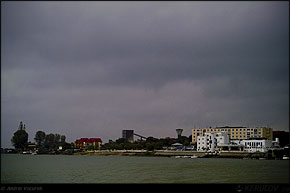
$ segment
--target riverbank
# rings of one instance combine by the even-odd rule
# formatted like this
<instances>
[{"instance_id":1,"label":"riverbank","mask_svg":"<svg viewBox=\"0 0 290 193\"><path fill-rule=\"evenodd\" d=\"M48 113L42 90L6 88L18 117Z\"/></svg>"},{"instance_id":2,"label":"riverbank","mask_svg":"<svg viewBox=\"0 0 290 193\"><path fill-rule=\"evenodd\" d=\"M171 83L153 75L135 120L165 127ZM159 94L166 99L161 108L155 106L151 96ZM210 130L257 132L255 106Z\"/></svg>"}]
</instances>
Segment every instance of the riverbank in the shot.
<instances>
[{"instance_id":1,"label":"riverbank","mask_svg":"<svg viewBox=\"0 0 290 193\"><path fill-rule=\"evenodd\" d=\"M81 155L102 156L111 156L115 155L122 156L147 156L168 157L186 157L207 158L235 158L244 159L242 158L257 159L261 158L270 159L276 159L267 153L257 152L256 153L240 152L228 151L220 152L219 155L214 155L210 153L206 152L188 151L161 151L163 150L155 151L144 151L124 150L120 150L118 151L105 151L83 152L77 152L73 154L76 155Z\"/></svg>"},{"instance_id":2,"label":"riverbank","mask_svg":"<svg viewBox=\"0 0 290 193\"><path fill-rule=\"evenodd\" d=\"M265 153L261 152L250 153L242 151L221 151L217 154L209 153L209 152L187 151L162 150L149 151L145 150L96 150L92 151L76 151L78 152L72 151L56 151L48 152L40 154L35 154L35 153L32 155L78 155L101 156L141 156L164 157L180 157L203 158L227 158L248 159L282 159L282 157L276 155L270 152Z\"/></svg>"}]
</instances>

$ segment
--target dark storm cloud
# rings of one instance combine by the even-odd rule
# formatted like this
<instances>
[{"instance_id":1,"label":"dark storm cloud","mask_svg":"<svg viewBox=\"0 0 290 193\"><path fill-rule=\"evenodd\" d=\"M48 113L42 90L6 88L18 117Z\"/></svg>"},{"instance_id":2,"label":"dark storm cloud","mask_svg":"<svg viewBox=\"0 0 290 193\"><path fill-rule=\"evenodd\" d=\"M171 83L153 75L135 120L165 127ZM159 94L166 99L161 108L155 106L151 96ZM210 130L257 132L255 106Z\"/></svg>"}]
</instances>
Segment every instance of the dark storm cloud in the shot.
<instances>
[{"instance_id":1,"label":"dark storm cloud","mask_svg":"<svg viewBox=\"0 0 290 193\"><path fill-rule=\"evenodd\" d=\"M59 128L60 132L69 132L71 140L81 135L90 136L97 127L98 134L107 139L119 137L121 128L128 127L138 128L147 135L165 136L170 135L175 127L188 127L187 135L194 124L202 126L221 124L271 124L278 129L288 129L289 63L289 2L283 2L2 2L2 38L2 117L6 120L1 127L9 137L18 120L29 120L35 131L39 128ZM248 115L252 111L255 115Z\"/></svg>"}]
</instances>

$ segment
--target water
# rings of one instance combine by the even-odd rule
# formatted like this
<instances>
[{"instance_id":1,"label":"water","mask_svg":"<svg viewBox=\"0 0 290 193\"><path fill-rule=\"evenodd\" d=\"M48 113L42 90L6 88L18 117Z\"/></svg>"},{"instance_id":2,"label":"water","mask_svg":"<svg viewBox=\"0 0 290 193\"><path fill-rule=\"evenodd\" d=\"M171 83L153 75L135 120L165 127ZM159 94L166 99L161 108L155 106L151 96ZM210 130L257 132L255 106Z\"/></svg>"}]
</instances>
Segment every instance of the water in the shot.
<instances>
[{"instance_id":1,"label":"water","mask_svg":"<svg viewBox=\"0 0 290 193\"><path fill-rule=\"evenodd\" d=\"M185 158L150 157L118 156L95 156L73 155L35 155L1 154L1 182L4 183L289 183L289 162L285 160L250 160L234 159L212 158L195 159Z\"/></svg>"}]
</instances>

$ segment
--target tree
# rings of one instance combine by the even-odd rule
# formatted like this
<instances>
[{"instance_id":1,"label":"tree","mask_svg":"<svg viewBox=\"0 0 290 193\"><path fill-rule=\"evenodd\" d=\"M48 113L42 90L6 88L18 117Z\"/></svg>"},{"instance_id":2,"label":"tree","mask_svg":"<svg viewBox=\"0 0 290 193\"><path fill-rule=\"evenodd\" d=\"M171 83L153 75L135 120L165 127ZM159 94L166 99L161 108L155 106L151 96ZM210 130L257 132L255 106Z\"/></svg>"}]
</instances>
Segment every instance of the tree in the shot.
<instances>
[{"instance_id":1,"label":"tree","mask_svg":"<svg viewBox=\"0 0 290 193\"><path fill-rule=\"evenodd\" d=\"M153 143L149 142L150 143L146 143L146 149L149 151L153 151L154 150L154 146Z\"/></svg>"},{"instance_id":2,"label":"tree","mask_svg":"<svg viewBox=\"0 0 290 193\"><path fill-rule=\"evenodd\" d=\"M127 141L123 138L120 138L116 140L116 143L121 144L126 142Z\"/></svg>"},{"instance_id":3,"label":"tree","mask_svg":"<svg viewBox=\"0 0 290 193\"><path fill-rule=\"evenodd\" d=\"M25 145L28 141L28 135L26 131L24 130L17 130L14 134L11 140L11 141L13 145L16 149L20 149L24 150L25 149Z\"/></svg>"},{"instance_id":4,"label":"tree","mask_svg":"<svg viewBox=\"0 0 290 193\"><path fill-rule=\"evenodd\" d=\"M43 147L44 145L45 140L46 136L45 132L41 131L37 131L37 132L34 139L35 139L36 143L37 143L38 147Z\"/></svg>"},{"instance_id":5,"label":"tree","mask_svg":"<svg viewBox=\"0 0 290 193\"><path fill-rule=\"evenodd\" d=\"M75 144L71 143L73 144L69 143L64 142L63 144L63 148L64 150L68 149L72 149L74 145Z\"/></svg>"},{"instance_id":6,"label":"tree","mask_svg":"<svg viewBox=\"0 0 290 193\"><path fill-rule=\"evenodd\" d=\"M51 149L55 148L56 147L55 142L55 135L53 134L48 134L47 136L46 134L45 141L45 147Z\"/></svg>"},{"instance_id":7,"label":"tree","mask_svg":"<svg viewBox=\"0 0 290 193\"><path fill-rule=\"evenodd\" d=\"M63 135L61 135L61 143L62 145L65 144L66 137Z\"/></svg>"},{"instance_id":8,"label":"tree","mask_svg":"<svg viewBox=\"0 0 290 193\"><path fill-rule=\"evenodd\" d=\"M178 143L182 143L184 145L189 145L190 142L188 141L190 141L188 137L184 136L180 136L180 137L177 141Z\"/></svg>"},{"instance_id":9,"label":"tree","mask_svg":"<svg viewBox=\"0 0 290 193\"><path fill-rule=\"evenodd\" d=\"M96 148L92 145L89 145L87 148L87 150L94 150Z\"/></svg>"},{"instance_id":10,"label":"tree","mask_svg":"<svg viewBox=\"0 0 290 193\"><path fill-rule=\"evenodd\" d=\"M155 142L159 140L151 136L147 138L146 141L147 142Z\"/></svg>"},{"instance_id":11,"label":"tree","mask_svg":"<svg viewBox=\"0 0 290 193\"><path fill-rule=\"evenodd\" d=\"M190 143L191 141L192 143L192 135L189 135L188 139Z\"/></svg>"},{"instance_id":12,"label":"tree","mask_svg":"<svg viewBox=\"0 0 290 193\"><path fill-rule=\"evenodd\" d=\"M57 145L60 143L61 135L59 134L55 134L54 137L54 143Z\"/></svg>"}]
</instances>

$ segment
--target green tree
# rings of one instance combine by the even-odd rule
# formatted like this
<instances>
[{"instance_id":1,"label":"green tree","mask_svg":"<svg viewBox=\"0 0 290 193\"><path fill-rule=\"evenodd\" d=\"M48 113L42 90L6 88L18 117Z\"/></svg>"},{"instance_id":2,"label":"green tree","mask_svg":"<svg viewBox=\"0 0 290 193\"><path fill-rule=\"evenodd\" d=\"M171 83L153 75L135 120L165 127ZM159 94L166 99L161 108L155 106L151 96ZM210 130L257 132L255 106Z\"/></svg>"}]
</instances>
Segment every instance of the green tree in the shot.
<instances>
[{"instance_id":1,"label":"green tree","mask_svg":"<svg viewBox=\"0 0 290 193\"><path fill-rule=\"evenodd\" d=\"M63 148L64 150L69 149L73 149L74 144L64 142L63 144Z\"/></svg>"},{"instance_id":2,"label":"green tree","mask_svg":"<svg viewBox=\"0 0 290 193\"><path fill-rule=\"evenodd\" d=\"M127 141L123 138L120 138L116 140L116 143L121 144L125 143Z\"/></svg>"},{"instance_id":3,"label":"green tree","mask_svg":"<svg viewBox=\"0 0 290 193\"><path fill-rule=\"evenodd\" d=\"M154 146L153 143L149 142L150 143L146 143L146 149L149 151L153 151L154 150Z\"/></svg>"},{"instance_id":4,"label":"green tree","mask_svg":"<svg viewBox=\"0 0 290 193\"><path fill-rule=\"evenodd\" d=\"M66 143L66 141L65 143L66 137L63 135L61 135L61 140L60 138L61 142L62 145Z\"/></svg>"},{"instance_id":5,"label":"green tree","mask_svg":"<svg viewBox=\"0 0 290 193\"><path fill-rule=\"evenodd\" d=\"M38 147L43 147L44 145L46 135L45 132L41 131L37 131L37 132L34 139L35 139L36 143L37 143Z\"/></svg>"},{"instance_id":6,"label":"green tree","mask_svg":"<svg viewBox=\"0 0 290 193\"><path fill-rule=\"evenodd\" d=\"M61 135L57 134L55 134L54 137L54 141L55 145L61 144L60 143Z\"/></svg>"},{"instance_id":7,"label":"green tree","mask_svg":"<svg viewBox=\"0 0 290 193\"><path fill-rule=\"evenodd\" d=\"M25 149L25 145L28 141L28 133L24 130L17 130L14 134L11 140L11 141L13 145L16 149L20 149L24 150Z\"/></svg>"},{"instance_id":8,"label":"green tree","mask_svg":"<svg viewBox=\"0 0 290 193\"><path fill-rule=\"evenodd\" d=\"M155 142L159 140L151 136L147 138L146 141L147 142Z\"/></svg>"},{"instance_id":9,"label":"green tree","mask_svg":"<svg viewBox=\"0 0 290 193\"><path fill-rule=\"evenodd\" d=\"M180 136L182 137L178 138L177 142L182 144L185 145L189 145L189 138L185 136Z\"/></svg>"},{"instance_id":10,"label":"green tree","mask_svg":"<svg viewBox=\"0 0 290 193\"><path fill-rule=\"evenodd\" d=\"M87 148L87 150L94 150L96 148L92 145L89 145Z\"/></svg>"},{"instance_id":11,"label":"green tree","mask_svg":"<svg viewBox=\"0 0 290 193\"><path fill-rule=\"evenodd\" d=\"M54 149L56 147L55 140L55 135L53 134L48 134L47 136L46 134L45 141L45 147L50 149Z\"/></svg>"},{"instance_id":12,"label":"green tree","mask_svg":"<svg viewBox=\"0 0 290 193\"><path fill-rule=\"evenodd\" d=\"M192 135L189 135L188 139L191 144L192 141Z\"/></svg>"}]
</instances>

